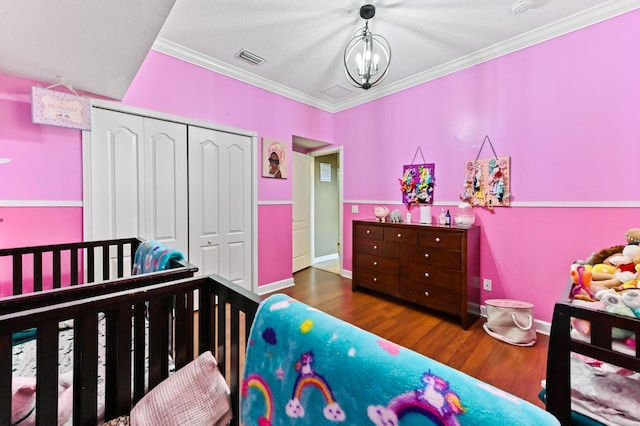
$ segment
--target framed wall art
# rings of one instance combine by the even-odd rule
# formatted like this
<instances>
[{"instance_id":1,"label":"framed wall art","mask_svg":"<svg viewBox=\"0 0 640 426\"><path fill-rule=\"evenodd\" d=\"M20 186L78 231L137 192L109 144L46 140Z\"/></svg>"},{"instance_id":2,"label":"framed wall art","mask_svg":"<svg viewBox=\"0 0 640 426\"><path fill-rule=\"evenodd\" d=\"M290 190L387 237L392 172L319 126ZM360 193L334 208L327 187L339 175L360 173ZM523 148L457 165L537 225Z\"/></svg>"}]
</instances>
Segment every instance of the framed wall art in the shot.
<instances>
[{"instance_id":1,"label":"framed wall art","mask_svg":"<svg viewBox=\"0 0 640 426\"><path fill-rule=\"evenodd\" d=\"M423 164L403 165L403 176L400 180L403 204L409 206L413 204L433 204L435 177L435 163L427 163Z\"/></svg>"},{"instance_id":2,"label":"framed wall art","mask_svg":"<svg viewBox=\"0 0 640 426\"><path fill-rule=\"evenodd\" d=\"M280 179L286 179L288 176L288 156L285 144L275 140L267 138L262 138L262 164L262 177Z\"/></svg>"}]
</instances>

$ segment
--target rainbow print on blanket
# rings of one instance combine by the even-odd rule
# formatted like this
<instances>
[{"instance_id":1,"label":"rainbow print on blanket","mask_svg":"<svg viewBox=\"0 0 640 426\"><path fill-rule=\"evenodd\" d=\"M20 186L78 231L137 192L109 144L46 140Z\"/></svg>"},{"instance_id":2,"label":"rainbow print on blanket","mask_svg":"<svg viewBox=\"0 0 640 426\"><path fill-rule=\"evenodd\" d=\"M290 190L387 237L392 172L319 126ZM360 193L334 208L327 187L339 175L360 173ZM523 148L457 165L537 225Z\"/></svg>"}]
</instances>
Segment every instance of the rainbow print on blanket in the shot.
<instances>
[{"instance_id":1,"label":"rainbow print on blanket","mask_svg":"<svg viewBox=\"0 0 640 426\"><path fill-rule=\"evenodd\" d=\"M153 240L149 240L141 243L136 251L132 268L133 275L137 275L146 273L162 271L168 268L170 260L183 260L184 258L183 254L176 250L172 249L160 242Z\"/></svg>"},{"instance_id":2,"label":"rainbow print on blanket","mask_svg":"<svg viewBox=\"0 0 640 426\"><path fill-rule=\"evenodd\" d=\"M558 421L543 409L408 349L397 345L282 294L276 294L264 300L261 304L252 327L247 348L241 403L242 423L246 426L297 425L364 425L381 426L440 425L444 426L465 425L559 425Z\"/></svg>"}]
</instances>

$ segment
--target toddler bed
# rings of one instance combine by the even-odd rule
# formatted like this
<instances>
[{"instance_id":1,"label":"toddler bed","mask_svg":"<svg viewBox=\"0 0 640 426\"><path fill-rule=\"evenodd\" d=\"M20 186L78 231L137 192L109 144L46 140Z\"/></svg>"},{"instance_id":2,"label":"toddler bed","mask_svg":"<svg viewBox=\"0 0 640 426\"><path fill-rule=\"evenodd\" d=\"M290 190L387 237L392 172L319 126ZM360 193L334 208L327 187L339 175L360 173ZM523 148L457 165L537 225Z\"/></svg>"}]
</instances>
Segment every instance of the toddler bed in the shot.
<instances>
[{"instance_id":1,"label":"toddler bed","mask_svg":"<svg viewBox=\"0 0 640 426\"><path fill-rule=\"evenodd\" d=\"M0 313L0 395L9 395L14 379L12 372L11 338L19 331L35 328L37 349L36 391L33 400L33 409L26 413L40 425L55 425L65 403L59 395L72 395L72 424L93 425L99 423L99 407L103 405L105 421L128 414L134 405L170 375L172 359L178 371L196 358L196 354L213 353L235 399L230 402L235 415L232 424L237 424L240 362L249 329L259 302L257 296L217 276L156 283L147 281L123 291L97 292L60 298L55 304L34 306L23 296L16 296L11 310ZM72 333L73 345L72 375L63 379L59 374L59 325L71 320L73 324ZM104 401L98 401L98 354L100 347L98 332L100 322L104 322ZM12 403L11 398L0 398L0 425L13 424ZM194 300L197 296L199 307L197 322L194 318ZM21 309L21 301L26 301L26 309ZM145 368L146 357L149 369Z\"/></svg>"},{"instance_id":2,"label":"toddler bed","mask_svg":"<svg viewBox=\"0 0 640 426\"><path fill-rule=\"evenodd\" d=\"M640 330L640 278L637 273L640 269L640 246L640 229L633 228L626 233L627 244L604 249L594 254L585 262L577 262L571 267L572 277L567 284L559 301L555 304L549 341L546 384L542 394L548 411L555 415L564 425L575 424L599 424L636 425L640 423L640 349L636 343ZM608 267L610 274L600 272Z\"/></svg>"}]
</instances>

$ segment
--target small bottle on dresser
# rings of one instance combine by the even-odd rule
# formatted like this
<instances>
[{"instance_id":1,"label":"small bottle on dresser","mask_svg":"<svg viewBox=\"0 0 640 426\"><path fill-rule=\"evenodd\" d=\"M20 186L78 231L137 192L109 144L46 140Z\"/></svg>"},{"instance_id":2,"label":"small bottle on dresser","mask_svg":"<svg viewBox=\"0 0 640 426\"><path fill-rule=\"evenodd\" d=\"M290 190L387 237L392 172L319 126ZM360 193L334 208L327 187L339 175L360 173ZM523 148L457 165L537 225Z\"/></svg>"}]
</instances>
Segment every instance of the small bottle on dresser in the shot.
<instances>
[{"instance_id":1,"label":"small bottle on dresser","mask_svg":"<svg viewBox=\"0 0 640 426\"><path fill-rule=\"evenodd\" d=\"M445 222L446 226L450 226L451 224L451 219L450 212L451 211L447 210L445 218Z\"/></svg>"}]
</instances>

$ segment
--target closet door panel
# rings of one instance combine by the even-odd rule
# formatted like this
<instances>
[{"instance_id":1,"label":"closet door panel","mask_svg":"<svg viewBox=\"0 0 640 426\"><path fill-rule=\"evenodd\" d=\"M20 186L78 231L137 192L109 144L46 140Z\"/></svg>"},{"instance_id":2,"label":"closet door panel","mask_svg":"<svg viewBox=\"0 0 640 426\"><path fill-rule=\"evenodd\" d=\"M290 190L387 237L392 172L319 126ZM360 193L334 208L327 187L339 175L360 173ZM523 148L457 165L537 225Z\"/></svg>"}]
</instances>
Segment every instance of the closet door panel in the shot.
<instances>
[{"instance_id":1,"label":"closet door panel","mask_svg":"<svg viewBox=\"0 0 640 426\"><path fill-rule=\"evenodd\" d=\"M92 113L93 128L89 138L83 142L83 178L85 187L85 241L133 237L144 235L144 225L145 205L141 195L144 184L144 165L141 160L144 156L144 125L141 117L118 113L113 111L93 108ZM96 252L96 277L102 277L102 254ZM116 254L115 249L109 254L111 261L110 278L115 278ZM130 271L132 253L125 253L125 271Z\"/></svg>"},{"instance_id":2,"label":"closet door panel","mask_svg":"<svg viewBox=\"0 0 640 426\"><path fill-rule=\"evenodd\" d=\"M170 247L180 251L187 257L188 251L188 203L187 170L187 129L186 125L153 119L145 118L145 181L146 227L145 238L158 240Z\"/></svg>"},{"instance_id":3,"label":"closet door panel","mask_svg":"<svg viewBox=\"0 0 640 426\"><path fill-rule=\"evenodd\" d=\"M214 130L196 127L189 127L189 190L190 254L190 262L196 264L204 275L216 273L246 288L251 290L251 175L251 138ZM202 252L213 246L219 247L218 263L207 261Z\"/></svg>"}]
</instances>

